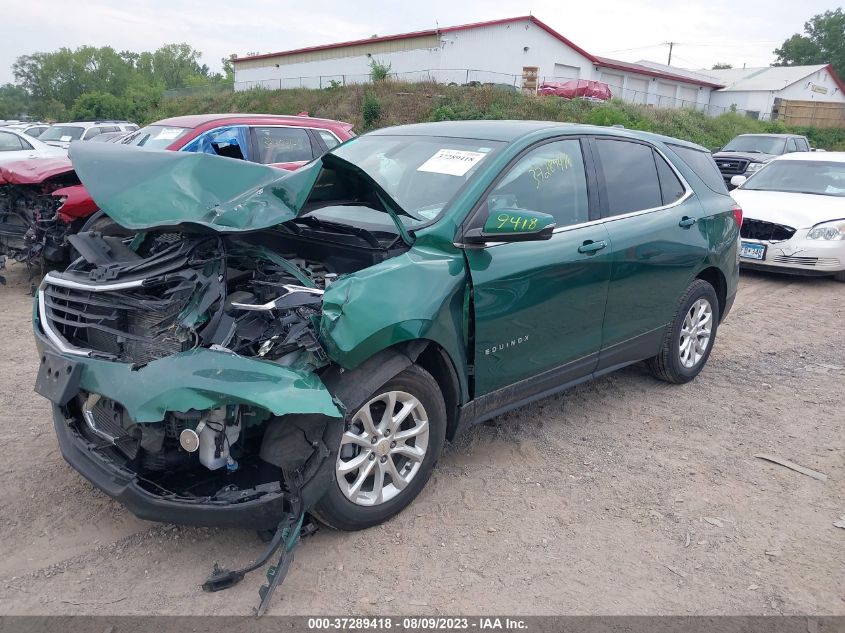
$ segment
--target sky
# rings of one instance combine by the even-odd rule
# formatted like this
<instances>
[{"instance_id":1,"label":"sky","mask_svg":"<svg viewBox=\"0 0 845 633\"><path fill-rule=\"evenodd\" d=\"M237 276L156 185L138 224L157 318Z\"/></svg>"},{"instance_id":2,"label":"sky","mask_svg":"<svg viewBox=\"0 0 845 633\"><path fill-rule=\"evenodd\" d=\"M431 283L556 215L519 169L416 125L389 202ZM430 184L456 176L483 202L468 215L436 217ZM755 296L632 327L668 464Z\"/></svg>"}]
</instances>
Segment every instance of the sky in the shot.
<instances>
[{"instance_id":1,"label":"sky","mask_svg":"<svg viewBox=\"0 0 845 633\"><path fill-rule=\"evenodd\" d=\"M258 0L29 0L0 0L0 15L11 16L0 40L0 84L14 80L11 66L18 55L88 44L138 52L153 49L168 43L187 42L203 53L203 61L214 71L220 70L220 59L232 53L271 52L342 41L501 18L532 14L590 53L630 61L645 59L666 64L669 40L676 42L671 65L688 68L708 68L720 61L737 67L770 65L775 59L772 51L794 33L803 31L803 23L814 15L836 7L828 0L771 0L754 10L735 0L692 0L670 2L654 0L597 0L589 3L560 0L427 0L423 2L324 0L305 2Z\"/></svg>"}]
</instances>

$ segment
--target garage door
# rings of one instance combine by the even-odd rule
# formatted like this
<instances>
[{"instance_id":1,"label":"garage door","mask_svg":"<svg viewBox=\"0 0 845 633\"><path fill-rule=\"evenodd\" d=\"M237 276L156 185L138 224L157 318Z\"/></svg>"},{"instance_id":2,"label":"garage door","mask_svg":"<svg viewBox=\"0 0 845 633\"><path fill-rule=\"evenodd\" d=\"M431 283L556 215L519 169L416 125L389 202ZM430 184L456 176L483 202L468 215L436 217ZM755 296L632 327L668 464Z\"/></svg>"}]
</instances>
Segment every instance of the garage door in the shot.
<instances>
[{"instance_id":1,"label":"garage door","mask_svg":"<svg viewBox=\"0 0 845 633\"><path fill-rule=\"evenodd\" d=\"M609 85L613 94L622 94L623 79L622 75L612 73L602 72L601 77L601 81Z\"/></svg>"},{"instance_id":2,"label":"garage door","mask_svg":"<svg viewBox=\"0 0 845 633\"><path fill-rule=\"evenodd\" d=\"M563 81L575 79L578 79L580 75L580 68L574 66L556 63L554 66L554 80L559 81Z\"/></svg>"},{"instance_id":3,"label":"garage door","mask_svg":"<svg viewBox=\"0 0 845 633\"><path fill-rule=\"evenodd\" d=\"M623 98L627 101L638 103L646 103L646 100L648 88L648 80L643 78L636 78L629 76L628 79L626 89Z\"/></svg>"},{"instance_id":4,"label":"garage door","mask_svg":"<svg viewBox=\"0 0 845 633\"><path fill-rule=\"evenodd\" d=\"M658 82L657 89L657 93L659 97L658 105L664 107L674 107L674 102L676 89L676 85Z\"/></svg>"},{"instance_id":5,"label":"garage door","mask_svg":"<svg viewBox=\"0 0 845 633\"><path fill-rule=\"evenodd\" d=\"M683 107L695 107L698 95L698 91L696 88L689 86L681 86L679 93L679 97L681 101L680 106Z\"/></svg>"}]
</instances>

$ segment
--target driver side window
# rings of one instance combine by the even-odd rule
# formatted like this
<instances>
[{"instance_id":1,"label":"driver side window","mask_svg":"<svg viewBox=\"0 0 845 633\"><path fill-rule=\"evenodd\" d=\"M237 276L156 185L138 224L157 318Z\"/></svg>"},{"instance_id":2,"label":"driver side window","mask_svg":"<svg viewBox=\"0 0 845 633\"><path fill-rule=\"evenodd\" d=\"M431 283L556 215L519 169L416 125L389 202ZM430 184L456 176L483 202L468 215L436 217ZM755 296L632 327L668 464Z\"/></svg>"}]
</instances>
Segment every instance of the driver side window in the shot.
<instances>
[{"instance_id":1,"label":"driver side window","mask_svg":"<svg viewBox=\"0 0 845 633\"><path fill-rule=\"evenodd\" d=\"M555 217L557 228L589 221L589 215L586 176L580 140L551 141L525 154L507 173L487 197L487 207L490 214L503 209L518 209L545 213Z\"/></svg>"}]
</instances>

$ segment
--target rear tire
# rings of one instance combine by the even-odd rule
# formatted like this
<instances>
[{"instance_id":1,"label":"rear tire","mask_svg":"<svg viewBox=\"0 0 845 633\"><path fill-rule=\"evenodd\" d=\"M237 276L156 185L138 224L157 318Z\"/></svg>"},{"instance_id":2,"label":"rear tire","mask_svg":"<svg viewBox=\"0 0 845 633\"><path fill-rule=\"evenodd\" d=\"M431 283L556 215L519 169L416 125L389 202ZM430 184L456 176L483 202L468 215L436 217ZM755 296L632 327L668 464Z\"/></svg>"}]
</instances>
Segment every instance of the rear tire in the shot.
<instances>
[{"instance_id":1,"label":"rear tire","mask_svg":"<svg viewBox=\"0 0 845 633\"><path fill-rule=\"evenodd\" d=\"M660 353L646 362L651 373L659 379L670 383L679 384L689 382L697 376L706 364L715 341L720 316L717 296L713 287L704 280L696 279L689 286L680 301L670 326L665 335Z\"/></svg>"},{"instance_id":2,"label":"rear tire","mask_svg":"<svg viewBox=\"0 0 845 633\"><path fill-rule=\"evenodd\" d=\"M384 522L406 508L424 488L440 456L445 439L446 415L444 399L436 382L429 373L413 364L379 388L348 420L336 463L335 477L327 492L310 512L328 526L347 531L366 529ZM393 403L393 415L387 416L389 402Z\"/></svg>"}]
</instances>

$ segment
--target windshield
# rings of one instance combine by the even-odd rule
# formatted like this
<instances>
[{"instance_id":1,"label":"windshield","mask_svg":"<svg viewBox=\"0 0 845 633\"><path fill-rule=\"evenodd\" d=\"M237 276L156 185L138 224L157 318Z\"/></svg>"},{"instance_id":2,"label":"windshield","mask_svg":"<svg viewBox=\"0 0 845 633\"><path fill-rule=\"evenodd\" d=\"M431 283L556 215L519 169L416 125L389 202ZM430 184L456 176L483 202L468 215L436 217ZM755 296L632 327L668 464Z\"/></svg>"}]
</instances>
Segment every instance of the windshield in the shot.
<instances>
[{"instance_id":1,"label":"windshield","mask_svg":"<svg viewBox=\"0 0 845 633\"><path fill-rule=\"evenodd\" d=\"M774 161L749 180L742 188L747 190L792 192L845 197L845 163L821 161L793 161Z\"/></svg>"},{"instance_id":2,"label":"windshield","mask_svg":"<svg viewBox=\"0 0 845 633\"><path fill-rule=\"evenodd\" d=\"M189 128L155 125L151 125L142 128L128 135L118 142L125 145L131 145L148 149L165 149L171 145L174 141L182 137L189 132Z\"/></svg>"},{"instance_id":3,"label":"windshield","mask_svg":"<svg viewBox=\"0 0 845 633\"><path fill-rule=\"evenodd\" d=\"M439 137L375 135L358 137L332 150L331 154L351 163L365 172L382 187L411 219L402 218L409 227L419 226L435 219L463 185L472 177L482 163L505 143L496 141Z\"/></svg>"},{"instance_id":4,"label":"windshield","mask_svg":"<svg viewBox=\"0 0 845 633\"><path fill-rule=\"evenodd\" d=\"M58 125L47 128L39 138L43 141L52 141L67 142L80 139L85 130L83 127L73 126L67 126Z\"/></svg>"},{"instance_id":5,"label":"windshield","mask_svg":"<svg viewBox=\"0 0 845 633\"><path fill-rule=\"evenodd\" d=\"M784 138L765 136L738 136L732 140L724 147L722 151L728 151L771 154L778 155L783 154L785 149L786 139Z\"/></svg>"}]
</instances>

